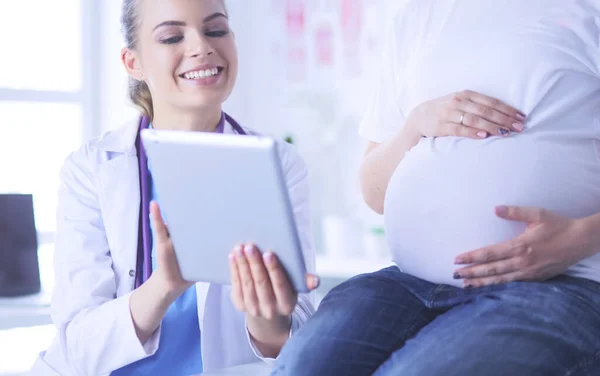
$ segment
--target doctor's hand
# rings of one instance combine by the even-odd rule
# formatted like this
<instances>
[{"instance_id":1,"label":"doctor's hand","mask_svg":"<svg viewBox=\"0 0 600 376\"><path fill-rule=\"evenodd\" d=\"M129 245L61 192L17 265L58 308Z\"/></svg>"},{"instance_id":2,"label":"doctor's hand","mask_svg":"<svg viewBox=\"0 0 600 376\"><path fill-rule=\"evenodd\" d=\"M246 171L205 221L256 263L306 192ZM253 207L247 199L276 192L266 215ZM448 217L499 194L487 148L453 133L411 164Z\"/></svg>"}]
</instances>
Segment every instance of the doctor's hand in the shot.
<instances>
[{"instance_id":1,"label":"doctor's hand","mask_svg":"<svg viewBox=\"0 0 600 376\"><path fill-rule=\"evenodd\" d=\"M436 137L453 136L477 139L484 139L491 135L508 136L511 131L520 132L524 129L525 114L497 99L472 91L466 90L426 102L418 106L409 114L406 124L416 128L419 134L426 137Z\"/></svg>"},{"instance_id":2,"label":"doctor's hand","mask_svg":"<svg viewBox=\"0 0 600 376\"><path fill-rule=\"evenodd\" d=\"M523 234L506 242L459 255L455 260L456 264L471 264L455 271L454 279L463 279L465 287L480 287L485 285L498 284L516 281L543 281L562 274L567 268L592 255L589 250L594 250L593 240L589 235L583 219L570 219L543 209L523 207L506 207L502 206L496 208L496 215L503 219L527 223L527 227Z\"/></svg>"},{"instance_id":3,"label":"doctor's hand","mask_svg":"<svg viewBox=\"0 0 600 376\"><path fill-rule=\"evenodd\" d=\"M237 245L229 257L232 287L232 299L235 306L238 310L246 314L246 325L252 341L263 356L273 358L277 356L290 335L291 317L296 305L298 297L287 276L283 267L272 252L261 253L259 249L253 244ZM316 289L320 283L316 275L306 275L306 286L311 290Z\"/></svg>"},{"instance_id":4,"label":"doctor's hand","mask_svg":"<svg viewBox=\"0 0 600 376\"><path fill-rule=\"evenodd\" d=\"M283 317L288 317L293 312L297 302L297 295L288 278L283 267L272 252L261 253L259 249L253 244L237 245L229 256L229 260L232 288L232 299L235 306L238 310L252 317L259 317L267 320L271 320ZM316 289L320 283L316 275L307 275L306 279L307 287L311 290Z\"/></svg>"},{"instance_id":5,"label":"doctor's hand","mask_svg":"<svg viewBox=\"0 0 600 376\"><path fill-rule=\"evenodd\" d=\"M160 284L166 289L166 292L176 298L195 283L187 281L182 278L179 266L174 251L173 245L167 227L164 222L158 204L152 201L150 208L156 253L157 263L157 268L152 274L151 278L158 279Z\"/></svg>"},{"instance_id":6,"label":"doctor's hand","mask_svg":"<svg viewBox=\"0 0 600 376\"><path fill-rule=\"evenodd\" d=\"M163 221L158 205L153 201L150 206L150 210L157 261L157 268L146 281L133 292L129 302L131 315L140 344L144 345L156 331L163 319L168 309L175 300L193 284L184 280L181 275L178 263L175 256L172 243L166 226Z\"/></svg>"}]
</instances>

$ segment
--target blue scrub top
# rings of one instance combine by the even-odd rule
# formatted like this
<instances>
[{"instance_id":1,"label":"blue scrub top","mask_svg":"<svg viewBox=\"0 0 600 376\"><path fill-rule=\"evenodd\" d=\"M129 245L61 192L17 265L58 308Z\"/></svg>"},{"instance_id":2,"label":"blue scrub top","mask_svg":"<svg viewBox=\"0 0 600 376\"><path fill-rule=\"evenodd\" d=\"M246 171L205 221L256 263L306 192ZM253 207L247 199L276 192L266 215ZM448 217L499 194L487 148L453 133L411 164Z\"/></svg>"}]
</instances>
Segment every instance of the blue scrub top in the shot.
<instances>
[{"instance_id":1,"label":"blue scrub top","mask_svg":"<svg viewBox=\"0 0 600 376\"><path fill-rule=\"evenodd\" d=\"M185 376L202 373L203 369L201 351L200 331L198 319L196 290L195 285L190 288L171 305L162 321L159 347L156 353L152 356L131 364L113 372L112 376L162 375ZM153 245L152 254L153 271L156 269L155 260L155 250ZM152 199L158 202L158 197L153 185ZM150 173L150 165L148 167Z\"/></svg>"}]
</instances>

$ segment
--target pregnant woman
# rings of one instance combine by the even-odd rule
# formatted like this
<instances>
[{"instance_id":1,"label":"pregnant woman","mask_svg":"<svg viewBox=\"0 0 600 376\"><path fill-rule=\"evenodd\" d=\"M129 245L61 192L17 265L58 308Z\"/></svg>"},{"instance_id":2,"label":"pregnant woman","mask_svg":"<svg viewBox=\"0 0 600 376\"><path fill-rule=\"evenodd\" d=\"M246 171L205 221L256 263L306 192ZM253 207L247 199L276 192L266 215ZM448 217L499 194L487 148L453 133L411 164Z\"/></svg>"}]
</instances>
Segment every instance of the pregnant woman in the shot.
<instances>
[{"instance_id":1,"label":"pregnant woman","mask_svg":"<svg viewBox=\"0 0 600 376\"><path fill-rule=\"evenodd\" d=\"M365 201L385 218L386 234L397 266L353 278L330 291L314 317L285 345L274 371L274 375L487 375L600 375L600 105L600 0L412 0L402 1L386 43L379 87L360 132L370 143L361 168L361 183Z\"/></svg>"}]
</instances>

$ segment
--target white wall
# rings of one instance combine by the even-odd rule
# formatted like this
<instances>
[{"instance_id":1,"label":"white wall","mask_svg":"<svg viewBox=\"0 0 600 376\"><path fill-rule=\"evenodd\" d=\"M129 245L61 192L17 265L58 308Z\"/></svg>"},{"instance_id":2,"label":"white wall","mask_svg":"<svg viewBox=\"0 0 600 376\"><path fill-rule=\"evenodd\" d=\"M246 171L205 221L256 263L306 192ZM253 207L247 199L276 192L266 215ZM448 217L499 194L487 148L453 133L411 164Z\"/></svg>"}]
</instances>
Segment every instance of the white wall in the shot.
<instances>
[{"instance_id":1,"label":"white wall","mask_svg":"<svg viewBox=\"0 0 600 376\"><path fill-rule=\"evenodd\" d=\"M236 89L248 98L251 104L249 108L235 108L234 114L241 113L245 118L245 124L278 137L292 134L301 153L308 163L311 180L315 232L318 248L327 248L323 219L332 216L342 218L353 232L351 224L357 224L359 232L370 226L380 226L382 221L365 206L359 194L357 173L364 145L357 135L358 126L373 89L372 80L379 60L381 40L385 30L386 16L397 2L392 0L256 0L251 2L230 0L230 6L252 3L251 7L246 6L246 18L254 24L237 31L239 48L251 49L241 56L241 66L245 68L241 75L250 72L243 80L243 87ZM359 8L362 27L355 45L345 44L340 20L343 1ZM299 38L290 38L286 30L286 4L305 1L306 19L305 30ZM333 62L330 66L317 65L318 51L315 41L316 33L324 25L330 25L332 34ZM288 53L296 47L304 48L307 58L304 66L289 64ZM304 79L298 81L290 79L300 72L304 72ZM346 243L362 246L360 236ZM346 55L348 49L355 54Z\"/></svg>"}]
</instances>

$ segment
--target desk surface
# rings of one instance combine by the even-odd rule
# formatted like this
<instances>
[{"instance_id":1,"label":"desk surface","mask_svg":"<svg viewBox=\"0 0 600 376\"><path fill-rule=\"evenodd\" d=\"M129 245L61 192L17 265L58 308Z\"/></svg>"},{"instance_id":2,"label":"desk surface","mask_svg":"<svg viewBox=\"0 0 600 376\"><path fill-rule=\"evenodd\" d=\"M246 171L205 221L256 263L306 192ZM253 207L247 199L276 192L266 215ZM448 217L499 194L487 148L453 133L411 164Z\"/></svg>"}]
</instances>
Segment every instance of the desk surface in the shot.
<instances>
[{"instance_id":1,"label":"desk surface","mask_svg":"<svg viewBox=\"0 0 600 376\"><path fill-rule=\"evenodd\" d=\"M42 292L42 293L26 297L12 298L0 298L0 330L5 329L23 327L27 327L51 324L50 309L50 292Z\"/></svg>"}]
</instances>

